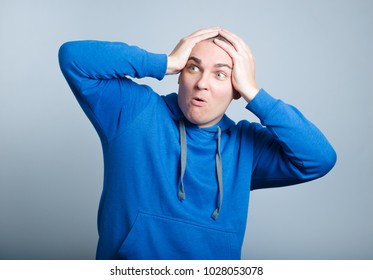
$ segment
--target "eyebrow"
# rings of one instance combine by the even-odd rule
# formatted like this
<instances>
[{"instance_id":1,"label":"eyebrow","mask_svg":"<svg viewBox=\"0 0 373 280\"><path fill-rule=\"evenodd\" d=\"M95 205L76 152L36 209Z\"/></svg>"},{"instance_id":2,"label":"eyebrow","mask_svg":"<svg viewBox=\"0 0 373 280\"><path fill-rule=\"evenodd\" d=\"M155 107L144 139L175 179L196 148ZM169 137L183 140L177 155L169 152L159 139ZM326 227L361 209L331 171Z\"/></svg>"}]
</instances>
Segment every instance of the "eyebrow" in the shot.
<instances>
[{"instance_id":1,"label":"eyebrow","mask_svg":"<svg viewBox=\"0 0 373 280\"><path fill-rule=\"evenodd\" d=\"M223 63L217 63L213 66L216 68L219 68L226 67L232 70L233 69L230 65ZM192 56L190 56L188 60L189 62L189 60L193 60L195 62L200 65L202 64L202 60L196 57Z\"/></svg>"}]
</instances>

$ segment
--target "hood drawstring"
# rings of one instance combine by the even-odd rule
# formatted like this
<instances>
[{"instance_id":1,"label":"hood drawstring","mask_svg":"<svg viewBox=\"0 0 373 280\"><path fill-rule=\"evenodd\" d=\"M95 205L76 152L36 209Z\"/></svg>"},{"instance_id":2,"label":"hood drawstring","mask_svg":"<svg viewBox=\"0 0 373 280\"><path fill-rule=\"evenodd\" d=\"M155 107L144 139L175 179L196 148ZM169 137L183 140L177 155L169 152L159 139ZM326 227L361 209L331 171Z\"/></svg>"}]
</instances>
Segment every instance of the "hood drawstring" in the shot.
<instances>
[{"instance_id":1,"label":"hood drawstring","mask_svg":"<svg viewBox=\"0 0 373 280\"><path fill-rule=\"evenodd\" d=\"M180 145L180 150L181 154L180 159L180 178L178 195L178 199L181 201L185 200L185 191L183 182L183 178L185 173L186 167L187 152L186 133L185 125L183 119L183 115L179 120ZM222 206L223 200L223 175L221 151L220 152L221 146L221 129L218 125L217 130L218 130L217 149L215 158L216 172L218 183L218 198L217 207L214 211L211 216L215 220L217 220Z\"/></svg>"},{"instance_id":2,"label":"hood drawstring","mask_svg":"<svg viewBox=\"0 0 373 280\"><path fill-rule=\"evenodd\" d=\"M181 201L185 200L185 192L184 188L183 179L185 173L186 165L186 158L187 154L186 153L187 149L186 138L186 134L185 125L183 119L183 117L180 117L179 122L180 143L180 149L181 153L180 158L180 179L178 195L179 200Z\"/></svg>"},{"instance_id":3,"label":"hood drawstring","mask_svg":"<svg viewBox=\"0 0 373 280\"><path fill-rule=\"evenodd\" d=\"M222 206L223 198L223 186L222 161L220 149L221 139L221 129L218 125L218 133L217 150L215 160L216 166L216 170L218 182L218 194L219 200L218 205L214 212L212 213L212 217L215 221L218 217Z\"/></svg>"}]
</instances>

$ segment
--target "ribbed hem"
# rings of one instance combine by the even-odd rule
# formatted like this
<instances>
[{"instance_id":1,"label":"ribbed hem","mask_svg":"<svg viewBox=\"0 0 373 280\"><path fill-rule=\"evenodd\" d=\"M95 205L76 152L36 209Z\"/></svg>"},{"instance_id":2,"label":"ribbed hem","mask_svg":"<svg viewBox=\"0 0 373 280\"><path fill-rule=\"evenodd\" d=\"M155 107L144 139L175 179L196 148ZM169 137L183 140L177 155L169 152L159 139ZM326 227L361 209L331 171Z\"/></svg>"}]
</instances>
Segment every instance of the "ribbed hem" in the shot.
<instances>
[{"instance_id":1,"label":"ribbed hem","mask_svg":"<svg viewBox=\"0 0 373 280\"><path fill-rule=\"evenodd\" d=\"M247 104L246 108L256 115L261 121L264 125L266 118L274 107L278 101L279 100L272 97L272 96L267 93L264 89L260 89L260 90L253 100L252 100Z\"/></svg>"},{"instance_id":2,"label":"ribbed hem","mask_svg":"<svg viewBox=\"0 0 373 280\"><path fill-rule=\"evenodd\" d=\"M148 77L152 77L161 80L163 79L166 73L167 67L167 59L168 59L166 54L161 54L149 53L148 51L148 57L147 62L148 60L147 75Z\"/></svg>"}]
</instances>

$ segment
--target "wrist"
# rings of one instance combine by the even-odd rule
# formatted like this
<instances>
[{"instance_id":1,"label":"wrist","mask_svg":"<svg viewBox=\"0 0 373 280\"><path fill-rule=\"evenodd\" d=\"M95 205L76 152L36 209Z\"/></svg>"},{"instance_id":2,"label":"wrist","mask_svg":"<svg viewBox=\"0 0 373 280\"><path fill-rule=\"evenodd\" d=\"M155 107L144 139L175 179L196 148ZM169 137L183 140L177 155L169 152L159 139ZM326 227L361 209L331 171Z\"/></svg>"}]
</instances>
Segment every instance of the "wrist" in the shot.
<instances>
[{"instance_id":1,"label":"wrist","mask_svg":"<svg viewBox=\"0 0 373 280\"><path fill-rule=\"evenodd\" d=\"M166 75L170 75L179 73L179 71L180 71L176 65L176 64L172 56L168 56L167 63Z\"/></svg>"},{"instance_id":2,"label":"wrist","mask_svg":"<svg viewBox=\"0 0 373 280\"><path fill-rule=\"evenodd\" d=\"M256 85L255 87L252 87L246 90L244 91L246 92L240 92L241 96L245 99L245 101L249 103L249 102L255 98L259 91L259 89Z\"/></svg>"}]
</instances>

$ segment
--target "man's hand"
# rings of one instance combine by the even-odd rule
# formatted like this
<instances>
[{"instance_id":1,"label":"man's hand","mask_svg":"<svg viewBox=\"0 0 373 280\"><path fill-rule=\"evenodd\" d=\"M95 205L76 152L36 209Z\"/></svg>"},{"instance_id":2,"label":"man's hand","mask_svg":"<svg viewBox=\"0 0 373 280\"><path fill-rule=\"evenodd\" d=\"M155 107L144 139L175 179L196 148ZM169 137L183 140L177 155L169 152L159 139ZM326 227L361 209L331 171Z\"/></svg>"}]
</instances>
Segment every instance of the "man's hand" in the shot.
<instances>
[{"instance_id":1,"label":"man's hand","mask_svg":"<svg viewBox=\"0 0 373 280\"><path fill-rule=\"evenodd\" d=\"M232 59L233 63L232 84L235 90L249 103L255 97L259 90L256 82L255 75L255 59L250 49L242 39L233 33L226 30L220 30L219 34L228 40L232 45L229 44L221 40L217 39L213 42L227 52Z\"/></svg>"},{"instance_id":2,"label":"man's hand","mask_svg":"<svg viewBox=\"0 0 373 280\"><path fill-rule=\"evenodd\" d=\"M176 74L180 72L185 66L187 62L193 48L196 44L206 39L211 38L218 35L221 28L215 27L216 28L201 29L182 39L180 41L175 48L168 57L168 62L166 74Z\"/></svg>"}]
</instances>

